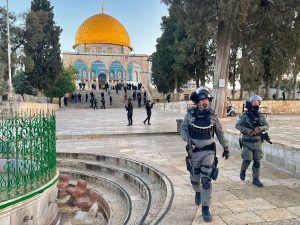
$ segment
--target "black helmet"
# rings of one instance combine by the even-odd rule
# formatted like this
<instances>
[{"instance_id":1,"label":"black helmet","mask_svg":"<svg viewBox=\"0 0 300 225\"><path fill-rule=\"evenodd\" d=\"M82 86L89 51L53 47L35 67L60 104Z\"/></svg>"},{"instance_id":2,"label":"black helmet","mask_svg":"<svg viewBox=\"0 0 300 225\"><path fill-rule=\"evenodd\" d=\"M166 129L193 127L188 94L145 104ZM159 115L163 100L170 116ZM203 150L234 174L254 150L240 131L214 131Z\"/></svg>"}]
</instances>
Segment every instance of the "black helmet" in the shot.
<instances>
[{"instance_id":1,"label":"black helmet","mask_svg":"<svg viewBox=\"0 0 300 225\"><path fill-rule=\"evenodd\" d=\"M205 99L209 99L207 100L212 101L213 98L209 91L206 87L200 87L190 95L190 99L196 104L201 100Z\"/></svg>"}]
</instances>

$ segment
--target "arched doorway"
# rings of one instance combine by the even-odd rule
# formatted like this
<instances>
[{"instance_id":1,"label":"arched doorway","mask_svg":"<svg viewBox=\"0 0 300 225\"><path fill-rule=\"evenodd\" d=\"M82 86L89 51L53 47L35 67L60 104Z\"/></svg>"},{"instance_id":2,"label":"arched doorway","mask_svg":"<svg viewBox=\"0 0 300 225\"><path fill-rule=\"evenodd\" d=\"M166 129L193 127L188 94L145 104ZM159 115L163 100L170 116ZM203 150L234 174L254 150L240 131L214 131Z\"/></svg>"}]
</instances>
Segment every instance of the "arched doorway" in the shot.
<instances>
[{"instance_id":1,"label":"arched doorway","mask_svg":"<svg viewBox=\"0 0 300 225\"><path fill-rule=\"evenodd\" d=\"M106 75L107 74L102 73L100 75L99 73L98 79L99 89L104 89L105 88L105 84L107 80Z\"/></svg>"}]
</instances>

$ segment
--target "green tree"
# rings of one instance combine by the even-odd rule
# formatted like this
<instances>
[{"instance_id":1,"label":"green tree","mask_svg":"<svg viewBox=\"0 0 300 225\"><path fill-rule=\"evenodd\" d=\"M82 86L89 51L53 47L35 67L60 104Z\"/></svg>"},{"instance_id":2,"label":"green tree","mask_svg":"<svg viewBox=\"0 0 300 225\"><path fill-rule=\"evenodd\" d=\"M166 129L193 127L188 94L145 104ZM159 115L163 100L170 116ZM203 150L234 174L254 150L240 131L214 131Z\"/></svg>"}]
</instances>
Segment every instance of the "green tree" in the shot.
<instances>
[{"instance_id":1,"label":"green tree","mask_svg":"<svg viewBox=\"0 0 300 225\"><path fill-rule=\"evenodd\" d=\"M221 0L217 1L205 0L200 1L198 0L164 0L162 1L170 5L176 5L181 4L186 13L184 14L188 15L187 19L186 28L188 35L200 36L203 43L210 39L214 39L216 44L216 50L215 67L213 80L215 93L214 105L216 111L219 116L225 116L226 104L227 82L225 87L219 87L218 83L221 78L228 82L229 66L229 56L232 32L234 27L238 27L244 20L247 14L248 9L250 5L250 1L246 0ZM178 15L176 16L180 17L183 15Z\"/></svg>"},{"instance_id":2,"label":"green tree","mask_svg":"<svg viewBox=\"0 0 300 225\"><path fill-rule=\"evenodd\" d=\"M24 63L25 65L25 72L32 86L41 91L49 89L55 81L62 67L62 63L60 55L60 45L59 40L61 31L60 27L55 24L54 19L53 8L49 0L33 0L31 4L31 9L26 18L25 39L24 49L25 55Z\"/></svg>"},{"instance_id":3,"label":"green tree","mask_svg":"<svg viewBox=\"0 0 300 225\"><path fill-rule=\"evenodd\" d=\"M13 81L13 87L16 94L20 94L22 97L23 101L25 101L24 94L33 95L35 94L33 88L30 84L28 80L28 78L26 74L22 72L13 77L12 83Z\"/></svg>"},{"instance_id":4,"label":"green tree","mask_svg":"<svg viewBox=\"0 0 300 225\"><path fill-rule=\"evenodd\" d=\"M153 81L156 86L158 91L165 93L173 91L178 85L178 73L180 73L180 70L174 70L175 62L175 56L178 51L176 47L176 43L177 41L176 37L177 27L176 21L174 17L170 15L169 17L163 17L161 26L162 26L163 33L161 37L157 39L156 52L151 56L152 64L152 69L153 75L152 73Z\"/></svg>"},{"instance_id":5,"label":"green tree","mask_svg":"<svg viewBox=\"0 0 300 225\"><path fill-rule=\"evenodd\" d=\"M161 37L157 40L156 51L152 56L152 68L154 81L158 89L158 91L166 93L178 89L190 79L195 79L198 86L200 80L202 85L209 81L211 76L212 70L214 50L214 43L212 40L199 44L196 36L187 35L186 26L185 28L186 19L185 21L186 16L180 4L172 4L169 9L169 17L162 17L162 27L163 33ZM182 17L178 17L177 15L182 15Z\"/></svg>"},{"instance_id":6,"label":"green tree","mask_svg":"<svg viewBox=\"0 0 300 225\"><path fill-rule=\"evenodd\" d=\"M241 59L240 59L242 72L241 85L243 88L243 83L247 84L248 88L252 87L254 91L256 87L260 87L264 86L266 90L265 97L267 100L270 96L270 86L276 86L278 90L284 75L289 73L291 69L292 61L295 57L296 50L299 49L299 1L287 0L275 0L273 1L261 1L261 4L256 4L249 8L247 18L244 23L240 32L242 36L240 44L243 53Z\"/></svg>"},{"instance_id":7,"label":"green tree","mask_svg":"<svg viewBox=\"0 0 300 225\"><path fill-rule=\"evenodd\" d=\"M51 99L56 97L59 98L59 105L61 108L61 98L67 93L73 92L76 88L75 82L77 78L76 72L75 69L71 68L64 68L61 73L60 72L56 80L52 86L46 91L45 92L45 96L50 97Z\"/></svg>"}]
</instances>

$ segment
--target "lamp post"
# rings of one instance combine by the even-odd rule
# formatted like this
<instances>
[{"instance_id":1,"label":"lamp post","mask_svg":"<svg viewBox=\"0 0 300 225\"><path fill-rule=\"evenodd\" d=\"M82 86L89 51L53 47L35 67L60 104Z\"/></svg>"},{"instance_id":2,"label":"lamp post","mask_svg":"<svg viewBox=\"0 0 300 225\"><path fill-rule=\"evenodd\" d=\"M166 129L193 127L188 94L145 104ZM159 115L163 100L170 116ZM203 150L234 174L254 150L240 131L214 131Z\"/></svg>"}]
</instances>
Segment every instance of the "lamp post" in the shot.
<instances>
[{"instance_id":1,"label":"lamp post","mask_svg":"<svg viewBox=\"0 0 300 225\"><path fill-rule=\"evenodd\" d=\"M10 39L10 35L9 18L9 13L8 0L7 1L7 34L8 50L8 65L9 81L9 90L8 97L9 101L12 101L13 100L12 91L12 83L11 66L11 50Z\"/></svg>"}]
</instances>

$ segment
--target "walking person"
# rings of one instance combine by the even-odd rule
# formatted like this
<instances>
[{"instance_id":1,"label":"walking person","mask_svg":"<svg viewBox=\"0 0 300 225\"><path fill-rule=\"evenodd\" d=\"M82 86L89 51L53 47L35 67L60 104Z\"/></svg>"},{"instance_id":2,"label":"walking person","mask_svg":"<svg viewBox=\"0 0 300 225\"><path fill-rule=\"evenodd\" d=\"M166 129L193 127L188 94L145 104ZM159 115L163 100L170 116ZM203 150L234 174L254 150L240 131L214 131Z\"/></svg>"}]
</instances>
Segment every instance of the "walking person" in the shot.
<instances>
[{"instance_id":1,"label":"walking person","mask_svg":"<svg viewBox=\"0 0 300 225\"><path fill-rule=\"evenodd\" d=\"M242 162L240 174L240 179L244 182L246 175L246 171L253 160L252 172L253 170L253 178L252 182L255 186L259 187L263 187L263 183L259 180L261 160L263 158L262 143L261 137L259 135L260 133L265 131L269 129L269 126L266 120L264 115L259 111L259 107L261 103L262 99L259 95L252 95L246 103L246 109L239 118L237 122L235 127L242 133L242 151L241 156L243 160Z\"/></svg>"},{"instance_id":2,"label":"walking person","mask_svg":"<svg viewBox=\"0 0 300 225\"><path fill-rule=\"evenodd\" d=\"M67 97L65 95L63 99L64 105L66 107L67 107L68 101Z\"/></svg>"},{"instance_id":3,"label":"walking person","mask_svg":"<svg viewBox=\"0 0 300 225\"><path fill-rule=\"evenodd\" d=\"M112 96L109 97L110 103L111 106L112 104Z\"/></svg>"},{"instance_id":4,"label":"walking person","mask_svg":"<svg viewBox=\"0 0 300 225\"><path fill-rule=\"evenodd\" d=\"M285 92L285 88L282 93L282 97L284 101L286 99Z\"/></svg>"},{"instance_id":5,"label":"walking person","mask_svg":"<svg viewBox=\"0 0 300 225\"><path fill-rule=\"evenodd\" d=\"M145 109L146 107L147 116L145 120L143 122L146 126L146 122L148 121L148 125L151 125L150 121L152 112L152 110L154 103L151 103L149 99L146 104L146 105Z\"/></svg>"},{"instance_id":6,"label":"walking person","mask_svg":"<svg viewBox=\"0 0 300 225\"><path fill-rule=\"evenodd\" d=\"M227 141L224 136L221 124L217 116L211 108L212 97L208 90L203 87L199 87L196 91L192 93L190 98L196 106L189 109L185 117L181 127L181 136L188 144L191 163L187 164L189 167L191 183L195 193L195 204L198 205L202 204L202 215L205 222L211 221L212 217L209 210L212 188L211 180L217 178L216 166L217 162L216 153L216 145L214 139L214 133L217 137L224 150L222 155L225 159L229 159L229 153Z\"/></svg>"},{"instance_id":7,"label":"walking person","mask_svg":"<svg viewBox=\"0 0 300 225\"><path fill-rule=\"evenodd\" d=\"M168 103L170 103L171 95L172 94L168 94L166 98Z\"/></svg>"},{"instance_id":8,"label":"walking person","mask_svg":"<svg viewBox=\"0 0 300 225\"><path fill-rule=\"evenodd\" d=\"M130 96L127 101L127 105L125 105L125 107L127 111L128 125L126 126L132 126L132 121L133 111L133 107Z\"/></svg>"}]
</instances>

